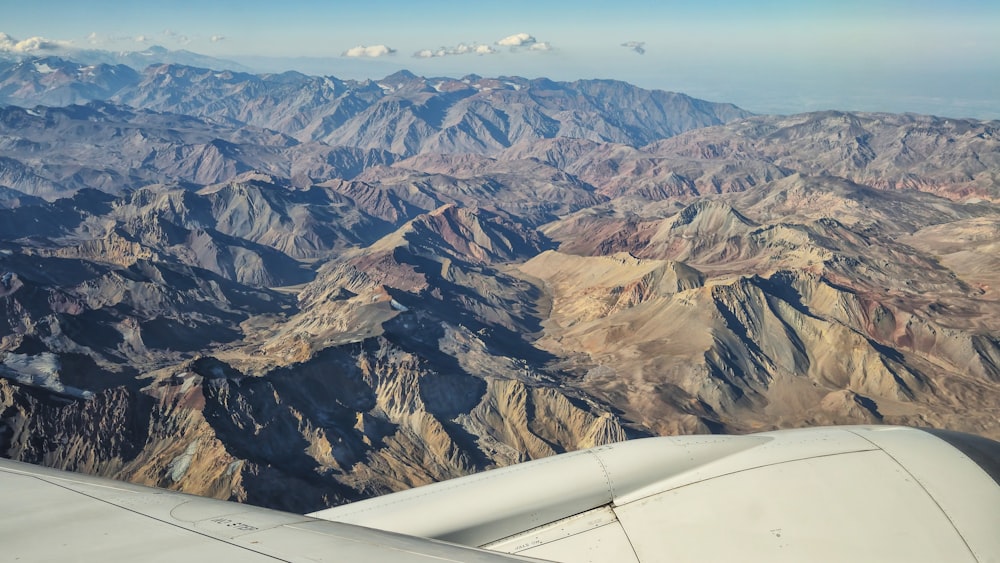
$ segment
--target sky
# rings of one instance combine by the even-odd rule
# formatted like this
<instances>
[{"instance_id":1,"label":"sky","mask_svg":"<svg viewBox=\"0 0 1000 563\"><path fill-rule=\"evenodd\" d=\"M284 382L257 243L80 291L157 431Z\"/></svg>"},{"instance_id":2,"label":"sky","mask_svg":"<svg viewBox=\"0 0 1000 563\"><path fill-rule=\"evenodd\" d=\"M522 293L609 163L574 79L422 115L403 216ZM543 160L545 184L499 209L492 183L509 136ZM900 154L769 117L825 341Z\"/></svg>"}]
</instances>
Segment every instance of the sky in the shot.
<instances>
[{"instance_id":1,"label":"sky","mask_svg":"<svg viewBox=\"0 0 1000 563\"><path fill-rule=\"evenodd\" d=\"M710 100L730 102L761 113L791 113L824 109L922 112L957 117L1000 118L1000 3L996 0L795 0L612 0L504 0L463 2L442 0L380 0L369 2L329 0L196 0L33 0L8 2L0 19L0 49L27 49L52 43L120 51L160 45L238 61L260 71L297 70L346 78L378 78L404 68L422 76L513 75L558 79L609 78L624 80L643 87L678 91Z\"/></svg>"}]
</instances>

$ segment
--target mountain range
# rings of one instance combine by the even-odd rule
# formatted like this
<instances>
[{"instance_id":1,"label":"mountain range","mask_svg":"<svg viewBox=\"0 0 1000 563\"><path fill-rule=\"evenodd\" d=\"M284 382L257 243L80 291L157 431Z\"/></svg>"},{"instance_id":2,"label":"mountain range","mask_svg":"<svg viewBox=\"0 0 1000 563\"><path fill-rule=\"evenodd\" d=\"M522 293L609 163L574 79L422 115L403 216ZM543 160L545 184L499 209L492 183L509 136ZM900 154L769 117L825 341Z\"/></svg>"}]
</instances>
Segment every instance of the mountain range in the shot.
<instances>
[{"instance_id":1,"label":"mountain range","mask_svg":"<svg viewBox=\"0 0 1000 563\"><path fill-rule=\"evenodd\" d=\"M424 78L403 71L379 80L353 81L291 73L261 75L167 63L143 68L49 57L0 63L0 437L0 452L18 459L300 512L546 455L640 436L704 432L742 432L818 424L885 423L952 428L1000 438L997 397L1000 385L1000 122L923 116L832 111L788 116L753 115L736 107L599 79L567 82L511 77Z\"/></svg>"}]
</instances>

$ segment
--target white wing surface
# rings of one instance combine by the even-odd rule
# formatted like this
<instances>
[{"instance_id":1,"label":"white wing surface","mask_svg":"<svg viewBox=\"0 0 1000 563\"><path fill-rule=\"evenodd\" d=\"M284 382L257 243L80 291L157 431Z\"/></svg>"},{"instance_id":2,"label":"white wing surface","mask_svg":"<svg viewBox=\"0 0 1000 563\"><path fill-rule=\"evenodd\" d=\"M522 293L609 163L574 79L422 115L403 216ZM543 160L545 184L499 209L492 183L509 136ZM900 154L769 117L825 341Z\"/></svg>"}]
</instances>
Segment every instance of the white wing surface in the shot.
<instances>
[{"instance_id":1,"label":"white wing surface","mask_svg":"<svg viewBox=\"0 0 1000 563\"><path fill-rule=\"evenodd\" d=\"M317 512L313 516L557 561L816 561L1000 561L1000 443L964 434L944 433L946 440L918 429L873 426L789 430L742 436L691 436L637 440L554 457Z\"/></svg>"},{"instance_id":2,"label":"white wing surface","mask_svg":"<svg viewBox=\"0 0 1000 563\"><path fill-rule=\"evenodd\" d=\"M392 533L233 503L208 499L53 470L7 460L0 460L0 560L34 562L78 561L123 562L207 562L322 561L363 562L368 561L431 562L462 561L496 563L527 559Z\"/></svg>"}]
</instances>

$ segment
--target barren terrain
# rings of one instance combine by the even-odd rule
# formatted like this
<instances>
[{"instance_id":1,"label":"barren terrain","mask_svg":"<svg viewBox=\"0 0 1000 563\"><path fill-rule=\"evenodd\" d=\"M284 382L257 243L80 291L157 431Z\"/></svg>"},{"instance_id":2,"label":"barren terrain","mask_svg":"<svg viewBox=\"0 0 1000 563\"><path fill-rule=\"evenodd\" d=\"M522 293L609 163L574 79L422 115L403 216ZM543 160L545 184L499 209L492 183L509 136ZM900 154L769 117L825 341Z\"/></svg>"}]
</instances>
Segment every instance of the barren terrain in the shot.
<instances>
[{"instance_id":1,"label":"barren terrain","mask_svg":"<svg viewBox=\"0 0 1000 563\"><path fill-rule=\"evenodd\" d=\"M0 454L19 459L299 512L556 453L651 434L738 432L821 424L886 423L947 428L1000 437L1000 123L910 115L827 112L789 116L752 116L738 108L609 81L423 78L404 73L365 83L299 75L254 75L161 64L134 71L49 61L45 78L31 62L4 63L0 75L0 182Z\"/></svg>"}]
</instances>

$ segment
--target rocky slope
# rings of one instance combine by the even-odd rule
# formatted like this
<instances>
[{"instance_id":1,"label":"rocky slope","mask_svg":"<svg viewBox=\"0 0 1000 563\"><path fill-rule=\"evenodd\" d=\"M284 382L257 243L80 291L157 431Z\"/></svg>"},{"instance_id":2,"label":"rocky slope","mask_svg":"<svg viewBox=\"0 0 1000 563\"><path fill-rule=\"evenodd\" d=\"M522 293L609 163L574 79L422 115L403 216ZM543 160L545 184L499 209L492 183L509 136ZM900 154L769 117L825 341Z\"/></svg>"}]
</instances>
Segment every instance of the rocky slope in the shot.
<instances>
[{"instance_id":1,"label":"rocky slope","mask_svg":"<svg viewBox=\"0 0 1000 563\"><path fill-rule=\"evenodd\" d=\"M206 120L175 114L158 113L98 102L83 106L19 108L12 106L0 108L0 146L4 155L0 160L0 183L23 193L51 199L67 196L80 189L94 188L118 195L150 184L175 182L193 186L201 186L230 180L237 175L255 171L275 175L303 188L332 177L350 179L371 165L391 163L396 158L386 152L299 142L273 131L243 127L232 121Z\"/></svg>"},{"instance_id":2,"label":"rocky slope","mask_svg":"<svg viewBox=\"0 0 1000 563\"><path fill-rule=\"evenodd\" d=\"M996 201L1000 194L997 190L997 171L1000 164L1000 123L916 115L868 114L837 112L821 112L787 117L761 117L718 129L706 129L677 141L661 140L646 148L659 155L673 155L712 160L736 157L759 159L809 175L827 174L842 177L862 184L884 189L915 189L957 199L977 197Z\"/></svg>"},{"instance_id":3,"label":"rocky slope","mask_svg":"<svg viewBox=\"0 0 1000 563\"><path fill-rule=\"evenodd\" d=\"M20 60L0 61L0 103L6 104L31 105L62 106L106 99L139 80L139 73L132 68L121 64L87 64L54 57L43 57Z\"/></svg>"}]
</instances>

